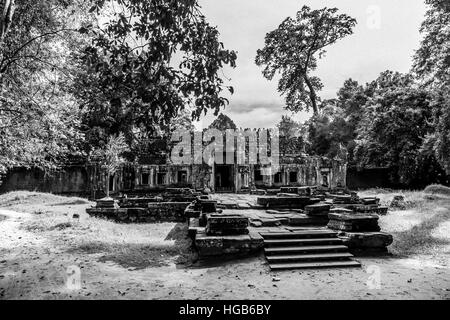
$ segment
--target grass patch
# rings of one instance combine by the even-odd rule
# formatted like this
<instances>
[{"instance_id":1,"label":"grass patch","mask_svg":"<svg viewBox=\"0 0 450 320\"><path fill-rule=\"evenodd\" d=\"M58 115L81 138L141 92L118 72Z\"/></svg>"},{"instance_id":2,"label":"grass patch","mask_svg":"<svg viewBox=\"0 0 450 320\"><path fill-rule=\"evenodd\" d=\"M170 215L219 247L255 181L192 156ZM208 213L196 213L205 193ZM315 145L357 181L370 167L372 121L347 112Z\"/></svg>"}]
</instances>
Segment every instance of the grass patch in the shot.
<instances>
[{"instance_id":1,"label":"grass patch","mask_svg":"<svg viewBox=\"0 0 450 320\"><path fill-rule=\"evenodd\" d=\"M44 205L49 207L56 206L68 206L87 205L91 203L86 199L81 198L77 197L68 197L56 195L50 193L46 193L27 191L14 191L0 195L0 207L15 207L22 209L27 209L27 205L31 205L35 206L40 205ZM26 211L31 213L29 209Z\"/></svg>"},{"instance_id":2,"label":"grass patch","mask_svg":"<svg viewBox=\"0 0 450 320\"><path fill-rule=\"evenodd\" d=\"M72 226L72 223L68 222L63 222L65 223L59 223L49 228L49 230L63 230L69 228L73 227Z\"/></svg>"},{"instance_id":3,"label":"grass patch","mask_svg":"<svg viewBox=\"0 0 450 320\"><path fill-rule=\"evenodd\" d=\"M427 186L424 190L424 193L429 194L435 195L439 195L450 196L450 187L447 187L442 185L436 184L435 184Z\"/></svg>"},{"instance_id":4,"label":"grass patch","mask_svg":"<svg viewBox=\"0 0 450 320\"><path fill-rule=\"evenodd\" d=\"M438 239L432 236L433 230L437 228L442 222L447 222L450 218L450 211L448 210L444 212L438 213L431 217L414 226L408 230L400 232L393 232L394 242L390 248L393 253L399 255L407 255L417 253L423 253L437 245L446 245L450 243L450 241L445 239Z\"/></svg>"},{"instance_id":5,"label":"grass patch","mask_svg":"<svg viewBox=\"0 0 450 320\"><path fill-rule=\"evenodd\" d=\"M190 266L197 260L197 256L192 247L192 242L189 238L187 232L187 225L183 224L176 224L163 241L134 243L127 241L101 241L97 240L91 241L83 241L69 249L68 252L74 252L92 254L100 254L99 262L113 262L125 268L137 270L152 267L168 266L171 262L180 265Z\"/></svg>"}]
</instances>

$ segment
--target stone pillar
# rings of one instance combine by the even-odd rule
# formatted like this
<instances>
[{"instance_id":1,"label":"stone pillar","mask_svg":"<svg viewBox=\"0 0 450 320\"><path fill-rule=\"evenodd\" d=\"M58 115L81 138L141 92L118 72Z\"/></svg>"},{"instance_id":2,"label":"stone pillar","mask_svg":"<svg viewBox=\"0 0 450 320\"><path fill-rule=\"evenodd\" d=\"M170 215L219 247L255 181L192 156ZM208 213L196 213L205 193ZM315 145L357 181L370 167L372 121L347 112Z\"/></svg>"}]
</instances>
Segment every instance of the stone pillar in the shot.
<instances>
[{"instance_id":1,"label":"stone pillar","mask_svg":"<svg viewBox=\"0 0 450 320\"><path fill-rule=\"evenodd\" d=\"M135 168L135 186L141 185L140 184L140 182L141 172L139 168Z\"/></svg>"},{"instance_id":2,"label":"stone pillar","mask_svg":"<svg viewBox=\"0 0 450 320\"><path fill-rule=\"evenodd\" d=\"M149 183L150 187L154 187L155 185L155 168L153 167L150 168L149 177Z\"/></svg>"}]
</instances>

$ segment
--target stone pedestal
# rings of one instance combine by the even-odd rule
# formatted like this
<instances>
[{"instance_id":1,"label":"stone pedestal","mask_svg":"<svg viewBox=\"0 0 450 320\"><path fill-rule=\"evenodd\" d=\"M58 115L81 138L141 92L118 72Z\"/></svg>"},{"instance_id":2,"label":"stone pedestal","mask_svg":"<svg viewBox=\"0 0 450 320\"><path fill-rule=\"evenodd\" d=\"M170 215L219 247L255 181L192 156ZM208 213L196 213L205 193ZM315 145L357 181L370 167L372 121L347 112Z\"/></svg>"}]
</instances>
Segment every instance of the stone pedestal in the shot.
<instances>
[{"instance_id":1,"label":"stone pedestal","mask_svg":"<svg viewBox=\"0 0 450 320\"><path fill-rule=\"evenodd\" d=\"M330 211L331 206L329 204L319 203L317 204L309 205L305 206L305 214L309 216L323 216L327 217Z\"/></svg>"},{"instance_id":2,"label":"stone pedestal","mask_svg":"<svg viewBox=\"0 0 450 320\"><path fill-rule=\"evenodd\" d=\"M249 219L241 215L237 215L231 214L230 215L224 214L211 214L207 216L206 231L207 235L232 235L247 234L248 232Z\"/></svg>"},{"instance_id":3,"label":"stone pedestal","mask_svg":"<svg viewBox=\"0 0 450 320\"><path fill-rule=\"evenodd\" d=\"M377 232L381 230L378 224L378 216L376 215L359 214L339 213L330 212L328 216L330 220L327 226L331 229L349 232L353 231L370 232Z\"/></svg>"},{"instance_id":4,"label":"stone pedestal","mask_svg":"<svg viewBox=\"0 0 450 320\"><path fill-rule=\"evenodd\" d=\"M96 208L104 208L115 209L119 208L117 200L115 200L112 198L104 198L96 200Z\"/></svg>"},{"instance_id":5,"label":"stone pedestal","mask_svg":"<svg viewBox=\"0 0 450 320\"><path fill-rule=\"evenodd\" d=\"M394 238L390 234L383 232L344 232L338 236L343 240L344 244L351 248L365 249L368 248L373 249L377 248L379 249L383 249L392 244Z\"/></svg>"}]
</instances>

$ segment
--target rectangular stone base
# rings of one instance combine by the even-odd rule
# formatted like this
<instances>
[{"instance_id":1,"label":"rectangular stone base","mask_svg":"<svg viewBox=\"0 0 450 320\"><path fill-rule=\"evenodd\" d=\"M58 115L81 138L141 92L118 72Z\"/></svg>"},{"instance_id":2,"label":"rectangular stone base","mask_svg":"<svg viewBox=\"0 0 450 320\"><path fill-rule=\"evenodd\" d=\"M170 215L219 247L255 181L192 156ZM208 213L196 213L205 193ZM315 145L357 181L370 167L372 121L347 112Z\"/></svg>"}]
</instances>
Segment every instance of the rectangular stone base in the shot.
<instances>
[{"instance_id":1,"label":"rectangular stone base","mask_svg":"<svg viewBox=\"0 0 450 320\"><path fill-rule=\"evenodd\" d=\"M320 199L307 197L303 196L287 197L281 197L268 196L264 197L257 197L257 203L267 209L270 208L283 208L304 209L305 206L317 203L321 200Z\"/></svg>"},{"instance_id":2,"label":"rectangular stone base","mask_svg":"<svg viewBox=\"0 0 450 320\"><path fill-rule=\"evenodd\" d=\"M346 232L339 235L339 237L343 240L344 244L351 248L359 248L363 249L370 248L385 248L390 245L391 245L393 241L393 237L389 234L384 232Z\"/></svg>"},{"instance_id":3,"label":"rectangular stone base","mask_svg":"<svg viewBox=\"0 0 450 320\"><path fill-rule=\"evenodd\" d=\"M329 220L327 216L309 216L305 214L297 214L299 215L291 216L289 219L289 225L292 226L326 226Z\"/></svg>"},{"instance_id":4,"label":"rectangular stone base","mask_svg":"<svg viewBox=\"0 0 450 320\"><path fill-rule=\"evenodd\" d=\"M197 233L196 237L194 242L200 257L216 256L234 254L247 254L260 251L264 246L264 240L257 232L251 232L246 235L211 236L209 236L204 233Z\"/></svg>"},{"instance_id":5,"label":"rectangular stone base","mask_svg":"<svg viewBox=\"0 0 450 320\"><path fill-rule=\"evenodd\" d=\"M249 224L249 219L241 215L231 214L232 215L222 214L211 214L207 216L206 231L208 235L221 235L240 234L244 234L248 233L247 228Z\"/></svg>"},{"instance_id":6,"label":"rectangular stone base","mask_svg":"<svg viewBox=\"0 0 450 320\"><path fill-rule=\"evenodd\" d=\"M155 203L148 203L148 208L139 208L135 207L127 208L89 208L85 211L90 215L96 217L101 217L119 222L128 223L139 223L162 222L182 222L186 221L187 217L185 214L185 210L190 203L176 202L159 202Z\"/></svg>"},{"instance_id":7,"label":"rectangular stone base","mask_svg":"<svg viewBox=\"0 0 450 320\"><path fill-rule=\"evenodd\" d=\"M366 232L364 231L371 232L376 232L380 231L380 227L379 227L377 222L365 222L363 221L359 222L331 220L327 223L327 227L333 230L346 231L357 231Z\"/></svg>"}]
</instances>

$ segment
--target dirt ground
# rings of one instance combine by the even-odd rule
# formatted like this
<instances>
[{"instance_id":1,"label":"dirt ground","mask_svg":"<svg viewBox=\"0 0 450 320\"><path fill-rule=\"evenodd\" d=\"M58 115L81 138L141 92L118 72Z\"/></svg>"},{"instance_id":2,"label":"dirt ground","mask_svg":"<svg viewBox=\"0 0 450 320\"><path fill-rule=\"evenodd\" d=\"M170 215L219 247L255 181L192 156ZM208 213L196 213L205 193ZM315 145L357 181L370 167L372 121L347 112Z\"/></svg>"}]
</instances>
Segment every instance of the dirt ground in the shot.
<instances>
[{"instance_id":1,"label":"dirt ground","mask_svg":"<svg viewBox=\"0 0 450 320\"><path fill-rule=\"evenodd\" d=\"M404 192L408 205L405 210L392 211L380 219L382 230L393 234L395 240L390 249L392 256L358 258L363 268L349 269L335 269L271 272L263 255L225 261L198 261L187 235L186 224L169 223L124 225L89 217L84 210L93 204L83 199L28 192L14 192L0 196L0 299L450 299L450 197L425 195L421 192ZM360 194L367 196L377 195L387 205L396 193L383 190L372 190ZM247 195L222 195L226 201L249 202L255 199Z\"/></svg>"}]
</instances>

